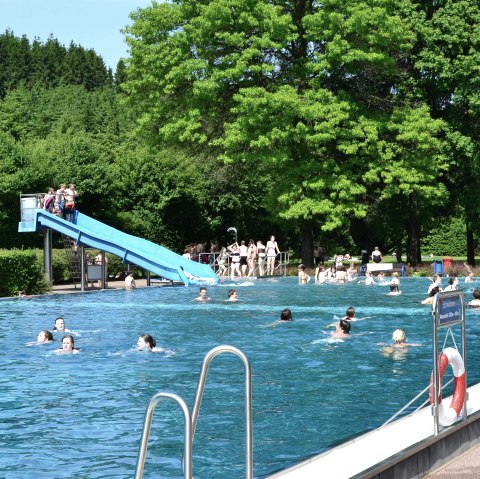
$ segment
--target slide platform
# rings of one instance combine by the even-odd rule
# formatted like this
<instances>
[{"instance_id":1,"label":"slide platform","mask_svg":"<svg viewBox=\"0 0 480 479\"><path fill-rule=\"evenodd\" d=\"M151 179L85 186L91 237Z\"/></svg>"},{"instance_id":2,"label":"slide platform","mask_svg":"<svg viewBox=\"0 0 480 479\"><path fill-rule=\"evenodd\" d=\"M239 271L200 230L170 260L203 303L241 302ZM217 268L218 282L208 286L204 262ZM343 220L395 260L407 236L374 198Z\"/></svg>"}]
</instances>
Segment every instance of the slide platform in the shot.
<instances>
[{"instance_id":1,"label":"slide platform","mask_svg":"<svg viewBox=\"0 0 480 479\"><path fill-rule=\"evenodd\" d=\"M163 278L173 281L183 282L186 286L191 285L211 285L219 283L219 279L210 266L189 260L178 254L147 240L130 235L76 211L73 223L41 209L34 209L32 221L23 221L19 223L19 232L37 232L46 229L52 229L75 240L79 246L86 246L114 254L122 258L123 263L132 263Z\"/></svg>"}]
</instances>

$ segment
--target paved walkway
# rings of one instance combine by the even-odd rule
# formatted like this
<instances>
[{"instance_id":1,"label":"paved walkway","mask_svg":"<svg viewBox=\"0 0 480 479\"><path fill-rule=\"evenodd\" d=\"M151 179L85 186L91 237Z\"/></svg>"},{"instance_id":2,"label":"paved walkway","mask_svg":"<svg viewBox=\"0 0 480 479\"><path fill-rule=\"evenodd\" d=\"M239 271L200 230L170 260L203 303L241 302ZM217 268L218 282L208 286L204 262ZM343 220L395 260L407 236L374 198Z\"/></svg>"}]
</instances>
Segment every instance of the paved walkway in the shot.
<instances>
[{"instance_id":1,"label":"paved walkway","mask_svg":"<svg viewBox=\"0 0 480 479\"><path fill-rule=\"evenodd\" d=\"M423 477L430 479L465 479L480 478L480 444L472 448L435 471Z\"/></svg>"},{"instance_id":2,"label":"paved walkway","mask_svg":"<svg viewBox=\"0 0 480 479\"><path fill-rule=\"evenodd\" d=\"M75 286L74 284L63 284L59 285L53 285L52 292L59 294L81 293L81 289L80 285ZM123 280L119 281L109 281L106 289L110 290L121 289L125 289L125 284ZM140 279L135 281L137 288L142 288L147 286L147 279ZM86 292L91 291L98 291L101 289L95 286L90 288L90 282L88 289L85 289ZM152 287L154 284L152 282Z\"/></svg>"}]
</instances>

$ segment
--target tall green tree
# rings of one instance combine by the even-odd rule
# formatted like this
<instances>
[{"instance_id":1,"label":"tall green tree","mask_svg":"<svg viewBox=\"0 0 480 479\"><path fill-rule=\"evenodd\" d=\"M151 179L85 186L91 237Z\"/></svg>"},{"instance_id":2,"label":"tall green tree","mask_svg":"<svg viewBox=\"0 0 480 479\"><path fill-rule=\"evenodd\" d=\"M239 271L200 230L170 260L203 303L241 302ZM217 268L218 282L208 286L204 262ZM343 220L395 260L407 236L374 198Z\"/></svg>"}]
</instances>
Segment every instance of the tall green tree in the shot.
<instances>
[{"instance_id":1,"label":"tall green tree","mask_svg":"<svg viewBox=\"0 0 480 479\"><path fill-rule=\"evenodd\" d=\"M479 67L480 63L480 3L467 0L418 1L413 0L409 17L416 32L418 40L412 62L412 78L417 89L417 95L428 103L434 117L443 119L447 124L445 140L446 151L449 155L450 169L444 181L453 196L450 211L463 211L467 234L467 257L469 263L474 264L475 256L474 232L478 230L480 215L480 205L478 201L480 190L480 93Z\"/></svg>"},{"instance_id":2,"label":"tall green tree","mask_svg":"<svg viewBox=\"0 0 480 479\"><path fill-rule=\"evenodd\" d=\"M386 0L331 0L321 3L308 0L265 1L261 0L215 0L205 1L179 0L174 3L156 4L131 14L134 22L126 31L131 54L125 88L137 113L142 130L155 142L194 145L217 154L227 162L262 165L260 170L269 180L270 203L280 216L301 225L304 247L301 258L307 265L312 262L313 228L318 224L323 231L348 230L350 219L365 217L366 209L367 186L386 184L380 173L372 174L372 166L381 155L383 164L389 160L388 144L397 140L388 127L395 114L395 121L410 118L397 113L403 109L416 110L399 88L403 78L402 60L409 54L415 39L400 16L398 2ZM404 199L404 207L417 210L417 200L411 195ZM410 155L409 169L416 172L416 155ZM424 131L435 135L437 129L426 126ZM428 175L423 179L435 183L435 178Z\"/></svg>"}]
</instances>

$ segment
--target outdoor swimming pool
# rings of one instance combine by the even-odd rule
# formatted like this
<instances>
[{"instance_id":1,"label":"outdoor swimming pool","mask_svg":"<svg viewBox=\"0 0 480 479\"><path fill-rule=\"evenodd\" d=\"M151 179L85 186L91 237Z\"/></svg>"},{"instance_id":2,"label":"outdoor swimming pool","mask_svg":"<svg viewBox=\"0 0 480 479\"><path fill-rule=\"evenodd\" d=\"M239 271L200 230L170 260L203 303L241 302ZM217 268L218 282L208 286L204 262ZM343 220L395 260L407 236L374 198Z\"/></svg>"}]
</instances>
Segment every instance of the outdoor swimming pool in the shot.
<instances>
[{"instance_id":1,"label":"outdoor swimming pool","mask_svg":"<svg viewBox=\"0 0 480 479\"><path fill-rule=\"evenodd\" d=\"M419 304L430 282L426 278L401 279L402 296L386 297L387 287L356 285L298 285L295 278L280 278L210 287L208 293L212 301L204 304L192 301L198 294L197 288L150 288L133 291L109 291L0 301L0 390L0 477L7 479L133 478L146 403L158 391L175 392L192 406L204 354L217 345L230 344L242 350L251 360L253 379L254 476L263 477L362 432L378 427L428 384L432 363L430 307ZM196 478L244 478L244 428L243 365L237 357L226 355L215 358L210 369L193 448L193 471ZM144 477L182 478L181 455L183 448L183 417L174 403L161 403L155 413ZM80 355L56 355L52 351L61 345L57 334L54 344L26 346L43 329L52 329L54 317L63 315L67 327L75 332ZM480 313L467 312L468 384L479 382L479 358L475 351L480 329ZM323 332L353 304L359 317L370 317L352 325L352 339L332 342ZM393 330L404 327L411 342L426 344L399 357L384 357L377 343L390 342ZM158 345L173 352L152 354L135 351L138 335L147 332L155 336ZM284 306L292 309L295 321L273 326ZM240 303L226 303L227 291L233 286L238 291ZM468 301L473 286L462 284Z\"/></svg>"}]
</instances>

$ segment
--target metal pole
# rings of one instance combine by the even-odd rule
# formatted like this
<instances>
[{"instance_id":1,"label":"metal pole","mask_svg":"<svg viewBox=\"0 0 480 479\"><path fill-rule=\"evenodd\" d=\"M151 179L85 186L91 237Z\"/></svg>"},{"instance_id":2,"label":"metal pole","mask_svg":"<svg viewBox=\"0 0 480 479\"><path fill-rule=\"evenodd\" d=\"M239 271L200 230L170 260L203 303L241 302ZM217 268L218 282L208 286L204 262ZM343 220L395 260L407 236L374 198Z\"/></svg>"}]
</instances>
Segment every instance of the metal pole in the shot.
<instances>
[{"instance_id":1,"label":"metal pole","mask_svg":"<svg viewBox=\"0 0 480 479\"><path fill-rule=\"evenodd\" d=\"M463 359L465 371L465 385L466 389L465 393L462 413L464 422L467 418L467 411L468 389L467 365L466 348L466 330L465 311L465 307L464 294L463 293L460 295L462 307L462 317L463 319L461 327L462 327L462 345Z\"/></svg>"},{"instance_id":2,"label":"metal pole","mask_svg":"<svg viewBox=\"0 0 480 479\"><path fill-rule=\"evenodd\" d=\"M437 340L438 342L437 331L437 312L438 308L434 307L436 301L434 300L432 304L433 333L433 355L434 359L433 363L433 384L434 400L433 404L434 430L434 434L436 437L439 433L438 401L439 378L438 377L439 372L438 369L438 347Z\"/></svg>"},{"instance_id":3,"label":"metal pole","mask_svg":"<svg viewBox=\"0 0 480 479\"><path fill-rule=\"evenodd\" d=\"M151 286L151 272L149 271L147 271L147 286Z\"/></svg>"},{"instance_id":4,"label":"metal pole","mask_svg":"<svg viewBox=\"0 0 480 479\"><path fill-rule=\"evenodd\" d=\"M47 281L52 282L53 278L52 261L52 230L47 228L44 232L44 273L46 277Z\"/></svg>"},{"instance_id":5,"label":"metal pole","mask_svg":"<svg viewBox=\"0 0 480 479\"><path fill-rule=\"evenodd\" d=\"M105 267L105 253L103 250L101 253L101 274L102 278L101 282L102 286L102 289L105 289L106 284L105 283L106 268Z\"/></svg>"},{"instance_id":6,"label":"metal pole","mask_svg":"<svg viewBox=\"0 0 480 479\"><path fill-rule=\"evenodd\" d=\"M86 273L85 262L85 254L84 247L82 246L80 247L81 261L81 266L80 264L81 270L81 291L83 292L85 291L85 287L87 283Z\"/></svg>"},{"instance_id":7,"label":"metal pole","mask_svg":"<svg viewBox=\"0 0 480 479\"><path fill-rule=\"evenodd\" d=\"M135 474L135 479L141 479L143 474L151 425L154 411L160 401L168 399L175 401L180 407L183 413L184 417L184 479L192 479L192 425L190 413L187 406L181 397L175 394L161 392L154 395L150 400L146 412L137 462Z\"/></svg>"},{"instance_id":8,"label":"metal pole","mask_svg":"<svg viewBox=\"0 0 480 479\"><path fill-rule=\"evenodd\" d=\"M205 357L203 362L192 413L192 444L194 437L200 409L202 401L204 389L210 363L218 355L224 353L231 353L239 357L243 362L245 369L245 407L246 429L246 479L253 479L253 431L252 408L252 376L250 362L244 353L237 348L227 345L221 345L210 350Z\"/></svg>"}]
</instances>

